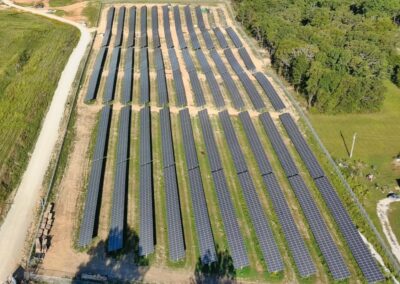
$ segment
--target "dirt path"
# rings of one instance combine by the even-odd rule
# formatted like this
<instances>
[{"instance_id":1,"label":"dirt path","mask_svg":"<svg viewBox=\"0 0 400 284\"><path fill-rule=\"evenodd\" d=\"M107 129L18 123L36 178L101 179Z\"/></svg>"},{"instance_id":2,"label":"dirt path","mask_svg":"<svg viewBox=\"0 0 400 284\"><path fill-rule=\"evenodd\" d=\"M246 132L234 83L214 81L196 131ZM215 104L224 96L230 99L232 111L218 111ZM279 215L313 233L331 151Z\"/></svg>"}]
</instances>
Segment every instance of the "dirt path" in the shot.
<instances>
[{"instance_id":1,"label":"dirt path","mask_svg":"<svg viewBox=\"0 0 400 284\"><path fill-rule=\"evenodd\" d=\"M396 202L400 202L400 200L392 199L388 198L384 198L377 203L377 214L381 223L383 231L387 239L392 250L393 255L394 254L398 261L400 261L400 245L391 227L387 214L391 203Z\"/></svg>"},{"instance_id":2,"label":"dirt path","mask_svg":"<svg viewBox=\"0 0 400 284\"><path fill-rule=\"evenodd\" d=\"M51 159L51 156L59 136L59 129L64 113L65 105L81 61L90 42L91 38L89 30L77 23L46 13L46 10L38 10L31 8L21 7L8 0L3 0L3 3L11 7L27 12L43 16L68 24L72 25L80 30L81 34L80 41L72 53L62 73L52 101L46 116L43 121L42 128L37 141L30 160L17 191L13 204L3 224L0 229L0 253L1 257L0 274L0 282L3 282L15 269L23 255L23 251L26 235L33 220L35 209L38 204L40 192L45 174Z\"/></svg>"}]
</instances>

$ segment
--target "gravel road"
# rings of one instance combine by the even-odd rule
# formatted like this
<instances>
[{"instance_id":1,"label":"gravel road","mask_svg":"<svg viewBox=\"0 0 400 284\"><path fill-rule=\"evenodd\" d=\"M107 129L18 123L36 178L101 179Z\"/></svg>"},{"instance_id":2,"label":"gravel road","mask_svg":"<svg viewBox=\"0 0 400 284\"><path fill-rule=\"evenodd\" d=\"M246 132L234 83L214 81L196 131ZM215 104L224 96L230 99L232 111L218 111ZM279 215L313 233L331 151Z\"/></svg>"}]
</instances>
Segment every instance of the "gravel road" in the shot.
<instances>
[{"instance_id":1,"label":"gravel road","mask_svg":"<svg viewBox=\"0 0 400 284\"><path fill-rule=\"evenodd\" d=\"M81 61L91 40L91 35L89 30L82 25L66 19L47 13L47 10L24 7L18 6L8 0L3 0L3 3L16 9L50 18L73 26L79 29L81 33L80 39L76 47L73 51L62 73L56 89L49 109L43 121L40 133L26 170L23 176L12 205L0 229L0 283L6 280L7 277L14 272L22 257L27 233L31 225L40 196L39 196L42 183L58 138L60 125L62 120L67 99L71 89Z\"/></svg>"}]
</instances>

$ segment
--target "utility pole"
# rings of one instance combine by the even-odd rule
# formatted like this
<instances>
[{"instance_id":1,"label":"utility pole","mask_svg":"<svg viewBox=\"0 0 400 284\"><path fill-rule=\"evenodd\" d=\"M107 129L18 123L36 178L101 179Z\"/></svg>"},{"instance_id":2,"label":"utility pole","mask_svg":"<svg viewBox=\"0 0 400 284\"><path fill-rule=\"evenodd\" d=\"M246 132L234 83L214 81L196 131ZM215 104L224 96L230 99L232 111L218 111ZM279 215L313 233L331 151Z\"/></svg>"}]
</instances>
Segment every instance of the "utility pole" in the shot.
<instances>
[{"instance_id":1,"label":"utility pole","mask_svg":"<svg viewBox=\"0 0 400 284\"><path fill-rule=\"evenodd\" d=\"M352 158L354 148L356 139L357 133L354 133L353 138L352 145L350 153L350 158Z\"/></svg>"}]
</instances>

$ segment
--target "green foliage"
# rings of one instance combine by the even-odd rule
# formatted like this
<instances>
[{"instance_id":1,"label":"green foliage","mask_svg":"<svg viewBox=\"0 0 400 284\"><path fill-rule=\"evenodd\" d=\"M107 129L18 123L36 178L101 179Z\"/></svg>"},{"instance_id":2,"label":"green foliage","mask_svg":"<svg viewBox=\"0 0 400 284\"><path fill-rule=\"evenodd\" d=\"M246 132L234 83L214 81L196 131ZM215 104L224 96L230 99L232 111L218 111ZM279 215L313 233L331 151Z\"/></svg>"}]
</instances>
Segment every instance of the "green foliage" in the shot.
<instances>
[{"instance_id":1,"label":"green foliage","mask_svg":"<svg viewBox=\"0 0 400 284\"><path fill-rule=\"evenodd\" d=\"M396 44L399 38L398 29L396 25L400 23L400 1L355 1L346 0L342 1L308 0L293 1L285 0L234 0L237 13L237 17L248 30L270 51L273 65L295 88L305 96L310 107L314 107L320 112L336 113L341 112L369 112L379 110L383 103L385 89L382 82L386 77L391 77L392 81L400 86L400 61L396 52Z\"/></svg>"},{"instance_id":2,"label":"green foliage","mask_svg":"<svg viewBox=\"0 0 400 284\"><path fill-rule=\"evenodd\" d=\"M0 148L0 208L17 184L29 158L29 154L35 142L44 115L52 98L61 73L68 58L79 38L79 32L74 28L38 16L17 12L13 10L2 10L0 14L0 70L0 136L2 140Z\"/></svg>"}]
</instances>

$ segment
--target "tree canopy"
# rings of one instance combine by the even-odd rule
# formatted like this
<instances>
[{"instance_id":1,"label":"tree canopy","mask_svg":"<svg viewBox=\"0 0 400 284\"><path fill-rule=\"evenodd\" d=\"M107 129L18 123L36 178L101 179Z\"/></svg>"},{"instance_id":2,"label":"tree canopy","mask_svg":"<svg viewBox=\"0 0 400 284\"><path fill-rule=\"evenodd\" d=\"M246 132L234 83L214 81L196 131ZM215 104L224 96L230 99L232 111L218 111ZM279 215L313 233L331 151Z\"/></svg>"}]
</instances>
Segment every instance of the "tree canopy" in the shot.
<instances>
[{"instance_id":1,"label":"tree canopy","mask_svg":"<svg viewBox=\"0 0 400 284\"><path fill-rule=\"evenodd\" d=\"M307 100L309 106L314 108L321 112L367 112L380 110L384 99L383 78L389 78L400 87L400 59L399 50L396 45L399 40L400 10L400 0L377 0L373 1L341 0L234 0L238 20L269 50L274 68L288 80Z\"/></svg>"}]
</instances>

